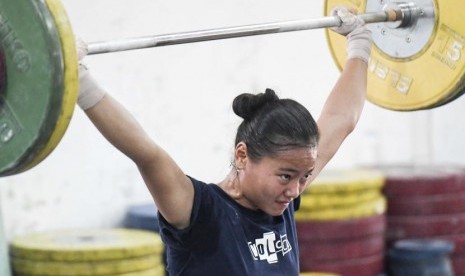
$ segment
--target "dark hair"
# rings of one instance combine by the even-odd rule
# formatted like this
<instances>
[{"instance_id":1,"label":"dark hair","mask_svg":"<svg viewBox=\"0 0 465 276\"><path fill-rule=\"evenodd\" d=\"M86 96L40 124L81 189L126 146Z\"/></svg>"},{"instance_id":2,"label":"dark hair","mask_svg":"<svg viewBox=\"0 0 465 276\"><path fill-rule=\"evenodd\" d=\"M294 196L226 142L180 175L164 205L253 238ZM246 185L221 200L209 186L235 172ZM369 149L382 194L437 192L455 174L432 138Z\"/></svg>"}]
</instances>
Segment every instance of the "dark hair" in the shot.
<instances>
[{"instance_id":1,"label":"dark hair","mask_svg":"<svg viewBox=\"0 0 465 276\"><path fill-rule=\"evenodd\" d=\"M291 99L280 99L272 89L266 89L265 93L253 94L245 93L236 97L233 102L233 109L236 114L245 120L238 127L235 141L235 145L242 141L247 145L248 153L251 159L256 161L266 156L271 156L281 151L298 148L307 147L316 147L319 139L319 134L317 125L310 113L303 105Z\"/></svg>"}]
</instances>

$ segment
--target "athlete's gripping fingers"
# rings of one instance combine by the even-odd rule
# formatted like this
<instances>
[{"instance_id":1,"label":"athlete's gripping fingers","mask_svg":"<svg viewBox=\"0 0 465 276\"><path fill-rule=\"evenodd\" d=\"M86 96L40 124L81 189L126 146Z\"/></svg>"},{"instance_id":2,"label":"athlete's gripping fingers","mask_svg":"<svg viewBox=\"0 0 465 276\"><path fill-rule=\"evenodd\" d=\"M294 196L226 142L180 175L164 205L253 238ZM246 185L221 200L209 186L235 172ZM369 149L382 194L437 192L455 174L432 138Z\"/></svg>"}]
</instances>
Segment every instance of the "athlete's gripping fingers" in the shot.
<instances>
[{"instance_id":1,"label":"athlete's gripping fingers","mask_svg":"<svg viewBox=\"0 0 465 276\"><path fill-rule=\"evenodd\" d=\"M341 21L341 25L337 27L335 27L329 28L332 30L344 36L348 34L357 28L365 24L363 20L357 16L357 12L358 11L353 8L346 7L342 6L337 6L331 10L330 14L333 16L337 16L339 17Z\"/></svg>"},{"instance_id":2,"label":"athlete's gripping fingers","mask_svg":"<svg viewBox=\"0 0 465 276\"><path fill-rule=\"evenodd\" d=\"M78 57L78 61L82 61L84 57L88 54L88 44L79 37L76 37L76 46Z\"/></svg>"},{"instance_id":3,"label":"athlete's gripping fingers","mask_svg":"<svg viewBox=\"0 0 465 276\"><path fill-rule=\"evenodd\" d=\"M83 62L84 57L88 54L88 44L78 37L76 39L76 46L79 63L79 93L77 103L81 109L86 110L94 106L105 96L106 92L97 82L92 76L89 71L87 67Z\"/></svg>"},{"instance_id":4,"label":"athlete's gripping fingers","mask_svg":"<svg viewBox=\"0 0 465 276\"><path fill-rule=\"evenodd\" d=\"M357 16L357 12L355 9L341 6L336 6L338 7L333 8L330 15L337 16L341 19L341 25L330 29L338 33L347 37L346 51L347 53L347 59L358 58L362 60L367 63L369 59L371 52L372 40L371 31L366 28L365 23L361 18Z\"/></svg>"}]
</instances>

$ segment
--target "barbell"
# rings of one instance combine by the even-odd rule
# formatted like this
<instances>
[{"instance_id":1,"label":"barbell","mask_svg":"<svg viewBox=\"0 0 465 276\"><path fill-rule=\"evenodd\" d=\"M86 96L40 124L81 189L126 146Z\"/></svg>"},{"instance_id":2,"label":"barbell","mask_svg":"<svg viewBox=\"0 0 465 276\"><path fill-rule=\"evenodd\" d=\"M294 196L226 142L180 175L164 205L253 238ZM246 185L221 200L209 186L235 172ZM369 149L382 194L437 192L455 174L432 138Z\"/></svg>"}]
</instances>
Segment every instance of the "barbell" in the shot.
<instances>
[{"instance_id":1,"label":"barbell","mask_svg":"<svg viewBox=\"0 0 465 276\"><path fill-rule=\"evenodd\" d=\"M78 65L73 32L65 11L59 0L0 0L0 177L25 172L39 163L51 153L64 135L72 116L78 93ZM453 101L465 92L464 78L465 60L463 56L465 38L465 26L462 22L461 12L465 7L465 0L448 0L448 6L438 0L407 0L403 2L387 0L325 0L325 16L336 5L350 6L366 13L360 14L373 34L374 46L369 63L368 78L368 99L378 106L392 110L409 111L434 108ZM327 16L321 18L269 23L118 40L89 43L89 55L204 41L339 26L341 22L339 17ZM327 30L326 35L329 47L337 66L341 69L345 61L345 38Z\"/></svg>"}]
</instances>

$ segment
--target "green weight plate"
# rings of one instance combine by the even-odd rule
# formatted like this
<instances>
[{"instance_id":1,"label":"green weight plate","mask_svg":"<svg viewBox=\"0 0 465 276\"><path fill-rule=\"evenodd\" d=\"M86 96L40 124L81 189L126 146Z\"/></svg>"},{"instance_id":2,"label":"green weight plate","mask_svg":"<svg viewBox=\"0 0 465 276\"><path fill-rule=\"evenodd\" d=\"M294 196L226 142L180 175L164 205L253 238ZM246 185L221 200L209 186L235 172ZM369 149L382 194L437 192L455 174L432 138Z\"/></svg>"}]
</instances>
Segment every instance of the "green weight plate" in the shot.
<instances>
[{"instance_id":1,"label":"green weight plate","mask_svg":"<svg viewBox=\"0 0 465 276\"><path fill-rule=\"evenodd\" d=\"M64 8L59 0L46 0L47 6L53 17L59 34L64 62L64 78L65 84L62 101L60 108L60 114L55 125L54 129L45 145L35 154L33 158L24 163L19 172L25 171L35 166L47 157L55 148L61 140L71 120L78 94L78 69L77 52L75 46L76 45L73 32Z\"/></svg>"},{"instance_id":2,"label":"green weight plate","mask_svg":"<svg viewBox=\"0 0 465 276\"><path fill-rule=\"evenodd\" d=\"M114 275L142 271L161 266L162 260L162 256L157 254L147 255L147 256L117 260L107 261L100 261L94 262L90 261L82 262L62 262L40 261L34 261L15 258L12 258L11 262L13 271L17 273L34 275L61 276L82 276L87 275L91 276L102 275Z\"/></svg>"},{"instance_id":3,"label":"green weight plate","mask_svg":"<svg viewBox=\"0 0 465 276\"><path fill-rule=\"evenodd\" d=\"M0 0L0 46L4 50L7 81L5 90L1 96L0 105L0 176L10 175L15 173L41 150L50 138L60 114L63 99L64 83L64 65L59 35L54 23L54 20L45 2L38 0L24 0L20 1Z\"/></svg>"},{"instance_id":4,"label":"green weight plate","mask_svg":"<svg viewBox=\"0 0 465 276\"><path fill-rule=\"evenodd\" d=\"M83 261L116 260L144 256L151 254L156 254L161 255L164 247L159 234L147 231L123 229L89 229L87 230L75 230L53 231L41 233L35 233L14 238L11 242L10 247L10 254L19 259L43 261Z\"/></svg>"},{"instance_id":5,"label":"green weight plate","mask_svg":"<svg viewBox=\"0 0 465 276\"><path fill-rule=\"evenodd\" d=\"M0 48L0 99L3 97L4 91L6 84L6 73L5 58L3 49ZM0 104L2 104L1 101L2 100L0 100Z\"/></svg>"}]
</instances>

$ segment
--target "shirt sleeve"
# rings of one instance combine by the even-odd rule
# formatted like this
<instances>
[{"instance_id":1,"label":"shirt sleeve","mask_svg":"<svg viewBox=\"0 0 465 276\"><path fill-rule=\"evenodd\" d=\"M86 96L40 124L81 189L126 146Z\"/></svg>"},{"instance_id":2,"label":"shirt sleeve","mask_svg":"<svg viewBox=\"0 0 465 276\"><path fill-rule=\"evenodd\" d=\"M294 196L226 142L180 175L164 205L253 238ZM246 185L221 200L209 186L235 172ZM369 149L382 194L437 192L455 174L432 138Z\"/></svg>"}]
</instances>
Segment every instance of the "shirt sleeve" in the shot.
<instances>
[{"instance_id":1,"label":"shirt sleeve","mask_svg":"<svg viewBox=\"0 0 465 276\"><path fill-rule=\"evenodd\" d=\"M207 186L208 184L201 182L193 178L189 177L191 179L194 189L194 198L191 216L190 219L190 223L188 227L183 229L178 229L174 227L164 218L159 211L158 214L161 236L165 244L173 248L184 249L189 248L192 242L196 240L195 238L196 234L200 231L199 226L204 224L205 219L209 217L208 210L211 209L204 206L209 204L209 199Z\"/></svg>"}]
</instances>

